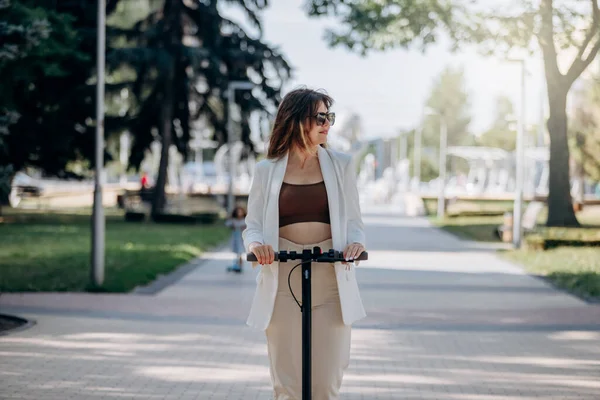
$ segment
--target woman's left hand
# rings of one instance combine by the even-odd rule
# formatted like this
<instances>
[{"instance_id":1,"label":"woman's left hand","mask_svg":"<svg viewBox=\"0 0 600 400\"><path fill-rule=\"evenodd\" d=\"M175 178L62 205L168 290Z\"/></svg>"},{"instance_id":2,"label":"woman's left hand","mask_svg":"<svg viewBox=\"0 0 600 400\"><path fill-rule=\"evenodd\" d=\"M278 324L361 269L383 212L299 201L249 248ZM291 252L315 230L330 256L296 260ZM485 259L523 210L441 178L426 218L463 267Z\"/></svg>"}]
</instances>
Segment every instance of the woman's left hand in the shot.
<instances>
[{"instance_id":1,"label":"woman's left hand","mask_svg":"<svg viewBox=\"0 0 600 400\"><path fill-rule=\"evenodd\" d=\"M359 264L359 261L354 261L356 258L360 256L361 253L365 251L365 247L360 243L353 243L348 245L347 245L343 252L343 255L346 260L347 261L354 262L356 266L357 265ZM347 268L349 268L348 263L343 263L347 265Z\"/></svg>"}]
</instances>

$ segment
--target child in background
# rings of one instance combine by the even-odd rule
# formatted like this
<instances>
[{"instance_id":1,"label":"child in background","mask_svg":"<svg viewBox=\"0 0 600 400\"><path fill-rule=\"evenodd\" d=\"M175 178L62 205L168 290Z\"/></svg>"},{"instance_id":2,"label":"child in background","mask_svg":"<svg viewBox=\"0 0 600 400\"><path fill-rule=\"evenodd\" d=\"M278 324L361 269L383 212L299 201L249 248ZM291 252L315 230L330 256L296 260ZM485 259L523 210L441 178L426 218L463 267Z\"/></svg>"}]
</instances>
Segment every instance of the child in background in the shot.
<instances>
[{"instance_id":1,"label":"child in background","mask_svg":"<svg viewBox=\"0 0 600 400\"><path fill-rule=\"evenodd\" d=\"M242 237L242 233L246 226L245 222L246 212L245 208L241 206L236 206L233 211L230 219L226 221L226 226L230 227L233 231L232 236L232 251L237 255L237 263L229 267L227 271L242 272L243 258L245 254L245 250Z\"/></svg>"}]
</instances>

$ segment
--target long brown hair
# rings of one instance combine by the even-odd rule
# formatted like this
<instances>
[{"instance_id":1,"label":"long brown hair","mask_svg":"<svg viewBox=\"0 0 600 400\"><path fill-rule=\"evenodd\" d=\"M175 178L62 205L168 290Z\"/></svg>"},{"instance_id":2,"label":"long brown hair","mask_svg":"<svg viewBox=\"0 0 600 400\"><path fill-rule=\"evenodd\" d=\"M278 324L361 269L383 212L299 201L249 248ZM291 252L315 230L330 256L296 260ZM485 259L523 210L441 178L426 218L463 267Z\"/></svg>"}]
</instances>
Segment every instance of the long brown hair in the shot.
<instances>
[{"instance_id":1,"label":"long brown hair","mask_svg":"<svg viewBox=\"0 0 600 400\"><path fill-rule=\"evenodd\" d=\"M278 159L284 156L292 147L296 147L301 151L308 152L310 148L310 143L308 142L307 131L314 125L314 120L312 117L316 115L321 102L328 110L333 103L333 99L321 90L313 90L305 88L298 88L288 93L283 99L278 109L269 142L267 154L267 158L272 159Z\"/></svg>"}]
</instances>

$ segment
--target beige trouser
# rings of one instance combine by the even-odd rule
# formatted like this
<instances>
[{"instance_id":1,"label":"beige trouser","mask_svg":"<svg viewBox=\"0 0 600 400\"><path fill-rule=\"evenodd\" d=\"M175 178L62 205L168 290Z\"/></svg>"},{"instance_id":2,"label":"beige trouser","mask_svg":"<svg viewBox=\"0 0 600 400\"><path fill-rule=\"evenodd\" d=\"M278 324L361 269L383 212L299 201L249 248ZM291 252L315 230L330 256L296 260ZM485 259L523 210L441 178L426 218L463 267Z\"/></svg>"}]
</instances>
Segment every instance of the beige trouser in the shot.
<instances>
[{"instance_id":1,"label":"beige trouser","mask_svg":"<svg viewBox=\"0 0 600 400\"><path fill-rule=\"evenodd\" d=\"M312 400L330 400L339 399L339 390L342 383L343 374L349 363L351 328L343 324L335 271L333 264L312 263L312 294ZM266 331L271 375L275 400L302 400L302 328L301 311L291 294L288 284L288 274L299 261L290 261L279 264L278 290L271 321ZM333 247L331 239L316 244L302 245L280 238L278 250L301 251L318 245L324 252ZM293 271L290 282L294 294L302 305L301 286L301 265Z\"/></svg>"}]
</instances>

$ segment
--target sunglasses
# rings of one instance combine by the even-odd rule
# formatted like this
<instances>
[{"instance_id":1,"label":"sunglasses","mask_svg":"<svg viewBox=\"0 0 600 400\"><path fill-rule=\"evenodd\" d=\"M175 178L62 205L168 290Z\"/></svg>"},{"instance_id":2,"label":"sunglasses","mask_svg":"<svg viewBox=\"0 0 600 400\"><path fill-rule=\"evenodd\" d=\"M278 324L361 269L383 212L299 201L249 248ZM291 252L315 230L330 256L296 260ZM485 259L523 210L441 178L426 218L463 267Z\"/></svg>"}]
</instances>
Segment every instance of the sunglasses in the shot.
<instances>
[{"instance_id":1,"label":"sunglasses","mask_svg":"<svg viewBox=\"0 0 600 400\"><path fill-rule=\"evenodd\" d=\"M326 120L329 121L330 125L333 126L335 122L335 119L336 115L334 112L324 113L320 112L322 113L317 113L315 116L317 125L319 126L324 125Z\"/></svg>"}]
</instances>

